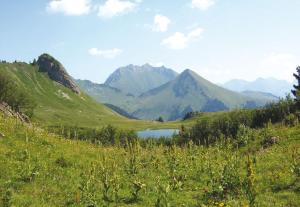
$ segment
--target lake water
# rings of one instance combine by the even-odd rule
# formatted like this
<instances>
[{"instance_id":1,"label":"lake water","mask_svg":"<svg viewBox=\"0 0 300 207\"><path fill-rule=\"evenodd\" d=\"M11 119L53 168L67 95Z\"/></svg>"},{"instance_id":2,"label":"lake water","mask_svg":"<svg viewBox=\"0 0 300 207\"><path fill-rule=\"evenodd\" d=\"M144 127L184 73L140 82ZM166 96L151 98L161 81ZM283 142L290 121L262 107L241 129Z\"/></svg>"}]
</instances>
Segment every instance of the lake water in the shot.
<instances>
[{"instance_id":1,"label":"lake water","mask_svg":"<svg viewBox=\"0 0 300 207\"><path fill-rule=\"evenodd\" d=\"M166 137L171 138L174 134L178 134L179 132L179 130L177 129L161 129L155 130L147 129L149 130L139 131L137 133L140 138L155 138Z\"/></svg>"}]
</instances>

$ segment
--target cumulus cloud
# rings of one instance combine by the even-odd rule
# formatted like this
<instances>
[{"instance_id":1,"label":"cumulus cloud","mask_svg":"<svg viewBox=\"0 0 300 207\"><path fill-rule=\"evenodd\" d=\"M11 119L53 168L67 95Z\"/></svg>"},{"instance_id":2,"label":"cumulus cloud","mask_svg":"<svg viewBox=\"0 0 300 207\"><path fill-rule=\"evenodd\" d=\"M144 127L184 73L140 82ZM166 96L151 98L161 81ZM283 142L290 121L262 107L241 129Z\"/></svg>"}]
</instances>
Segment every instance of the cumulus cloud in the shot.
<instances>
[{"instance_id":1,"label":"cumulus cloud","mask_svg":"<svg viewBox=\"0 0 300 207\"><path fill-rule=\"evenodd\" d=\"M168 17L161 15L155 15L154 19L153 30L153 31L158 32L166 32L168 29L169 25L171 22L171 21Z\"/></svg>"},{"instance_id":2,"label":"cumulus cloud","mask_svg":"<svg viewBox=\"0 0 300 207\"><path fill-rule=\"evenodd\" d=\"M209 8L215 4L215 0L192 0L192 8L196 8L204 11L205 10L209 9Z\"/></svg>"},{"instance_id":3,"label":"cumulus cloud","mask_svg":"<svg viewBox=\"0 0 300 207\"><path fill-rule=\"evenodd\" d=\"M136 8L139 3L141 3L141 0L130 1L128 0L107 0L104 4L99 6L98 15L100 17L105 18L109 18L131 12L132 11Z\"/></svg>"},{"instance_id":4,"label":"cumulus cloud","mask_svg":"<svg viewBox=\"0 0 300 207\"><path fill-rule=\"evenodd\" d=\"M119 55L123 52L122 50L117 48L106 50L101 50L97 48L90 48L92 49L88 49L90 50L88 51L90 55L104 58L108 59L112 59Z\"/></svg>"},{"instance_id":5,"label":"cumulus cloud","mask_svg":"<svg viewBox=\"0 0 300 207\"><path fill-rule=\"evenodd\" d=\"M178 50L186 48L188 45L190 43L200 38L204 30L204 29L199 27L195 29L187 34L181 33L182 32L177 32L171 36L163 40L161 44L164 45L165 45L171 49Z\"/></svg>"},{"instance_id":6,"label":"cumulus cloud","mask_svg":"<svg viewBox=\"0 0 300 207\"><path fill-rule=\"evenodd\" d=\"M73 16L71 15L77 16L87 14L90 12L91 8L90 0L51 0L48 4L46 10L51 13L64 13L62 14Z\"/></svg>"}]
</instances>

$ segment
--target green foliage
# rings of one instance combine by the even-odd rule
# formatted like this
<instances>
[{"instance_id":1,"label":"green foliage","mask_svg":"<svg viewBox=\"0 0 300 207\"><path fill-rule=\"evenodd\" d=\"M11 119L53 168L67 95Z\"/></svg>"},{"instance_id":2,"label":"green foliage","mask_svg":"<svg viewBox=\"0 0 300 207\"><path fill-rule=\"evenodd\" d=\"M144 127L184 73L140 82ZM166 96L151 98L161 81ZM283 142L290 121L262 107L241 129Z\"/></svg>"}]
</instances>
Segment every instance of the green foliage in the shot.
<instances>
[{"instance_id":1,"label":"green foliage","mask_svg":"<svg viewBox=\"0 0 300 207\"><path fill-rule=\"evenodd\" d=\"M177 147L174 145L172 145L166 152L167 165L167 169L169 180L169 184L171 189L173 190L177 190L182 188L186 179L186 173L185 175L182 171L182 161L180 155L181 155L178 151Z\"/></svg>"},{"instance_id":2,"label":"green foliage","mask_svg":"<svg viewBox=\"0 0 300 207\"><path fill-rule=\"evenodd\" d=\"M255 184L255 174L253 166L253 159L248 156L247 162L246 163L247 169L247 173L246 177L244 181L244 190L249 203L249 205L250 207L254 207L256 202L256 198L257 194Z\"/></svg>"},{"instance_id":3,"label":"green foliage","mask_svg":"<svg viewBox=\"0 0 300 207\"><path fill-rule=\"evenodd\" d=\"M211 165L208 169L210 172L211 179L208 182L208 186L210 187L210 191L208 189L204 195L204 199L206 203L207 204L226 203L227 201L228 200L237 198L241 196L242 186L242 182L241 177L239 172L240 166L239 160L238 160L236 156L231 156L233 157L228 157L224 163L224 165L220 167L220 172L216 172L212 169Z\"/></svg>"},{"instance_id":4,"label":"green foliage","mask_svg":"<svg viewBox=\"0 0 300 207\"><path fill-rule=\"evenodd\" d=\"M131 192L132 196L132 200L131 201L135 202L139 200L139 193L142 189L146 187L146 185L138 179L135 179L132 183L132 190Z\"/></svg>"},{"instance_id":5,"label":"green foliage","mask_svg":"<svg viewBox=\"0 0 300 207\"><path fill-rule=\"evenodd\" d=\"M100 129L95 129L80 127L67 127L69 126L54 127L48 128L49 132L53 132L62 136L66 138L72 139L87 140L99 145L110 146L114 145L117 146L124 146L128 143L130 143L135 142L138 138L136 133L132 130L122 130L118 128L111 125L106 125L108 126L105 126Z\"/></svg>"},{"instance_id":6,"label":"green foliage","mask_svg":"<svg viewBox=\"0 0 300 207\"><path fill-rule=\"evenodd\" d=\"M296 126L299 122L298 117L294 114L289 114L289 115L285 117L283 121L285 125L289 126L293 127L291 126Z\"/></svg>"},{"instance_id":7,"label":"green foliage","mask_svg":"<svg viewBox=\"0 0 300 207\"><path fill-rule=\"evenodd\" d=\"M12 192L11 189L8 189L4 191L3 194L2 198L1 199L1 203L0 201L1 206L6 207L11 207Z\"/></svg>"},{"instance_id":8,"label":"green foliage","mask_svg":"<svg viewBox=\"0 0 300 207\"><path fill-rule=\"evenodd\" d=\"M292 157L291 172L292 172L294 176L297 181L300 181L300 156L299 151L298 153L296 149L294 149L293 152Z\"/></svg>"},{"instance_id":9,"label":"green foliage","mask_svg":"<svg viewBox=\"0 0 300 207\"><path fill-rule=\"evenodd\" d=\"M194 143L207 146L213 144L221 140L222 136L225 140L234 140L241 146L247 143L248 139L252 137L250 128L260 128L264 127L267 123L284 123L287 125L293 126L298 123L298 119L296 115L296 110L294 102L289 96L285 100L281 100L277 103L273 103L268 105L261 109L245 110L237 110L227 113L217 114L211 117L204 117L199 119L195 125L191 128L190 133L190 138Z\"/></svg>"},{"instance_id":10,"label":"green foliage","mask_svg":"<svg viewBox=\"0 0 300 207\"><path fill-rule=\"evenodd\" d=\"M204 113L196 111L193 111L191 112L186 113L184 117L183 116L183 120L191 119L192 118L198 116L199 117Z\"/></svg>"},{"instance_id":11,"label":"green foliage","mask_svg":"<svg viewBox=\"0 0 300 207\"><path fill-rule=\"evenodd\" d=\"M243 147L250 143L250 141L253 141L255 139L254 136L253 130L249 127L245 126L246 125L241 124L238 129L236 137L236 142L238 147Z\"/></svg>"},{"instance_id":12,"label":"green foliage","mask_svg":"<svg viewBox=\"0 0 300 207\"><path fill-rule=\"evenodd\" d=\"M18 86L13 79L9 76L3 73L0 73L0 102L4 102L8 104L14 111L23 113L30 117L34 116L33 115L33 112L36 105L31 96Z\"/></svg>"},{"instance_id":13,"label":"green foliage","mask_svg":"<svg viewBox=\"0 0 300 207\"><path fill-rule=\"evenodd\" d=\"M300 66L296 68L296 72L297 73L293 74L296 79L297 83L297 85L294 85L294 90L292 90L292 94L295 96L295 100L297 105L298 110L300 110Z\"/></svg>"},{"instance_id":14,"label":"green foliage","mask_svg":"<svg viewBox=\"0 0 300 207\"><path fill-rule=\"evenodd\" d=\"M157 119L155 120L159 122L164 122L164 120L161 116Z\"/></svg>"},{"instance_id":15,"label":"green foliage","mask_svg":"<svg viewBox=\"0 0 300 207\"><path fill-rule=\"evenodd\" d=\"M173 145L167 146L149 142L125 142L125 146L104 146L76 139L64 139L33 126L26 125L12 119L5 119L0 115L0 132L6 135L0 142L0 205L15 206L155 206L165 207L170 206L247 206L251 205L262 206L297 206L300 201L298 193L299 185L299 148L300 130L299 125L292 128L280 125L268 125L267 133L262 129L250 129L240 125L238 135L249 137L247 144L236 149L236 143L228 143L216 142L214 146L204 147L188 142L179 146ZM271 134L278 137L282 137L276 145L271 146L266 150L261 150L260 142L265 134ZM248 161L248 148L252 152Z\"/></svg>"},{"instance_id":16,"label":"green foliage","mask_svg":"<svg viewBox=\"0 0 300 207\"><path fill-rule=\"evenodd\" d=\"M170 205L169 200L170 186L169 184L166 185L162 183L159 177L158 176L156 187L157 185L157 191L158 197L155 204L155 207L169 207Z\"/></svg>"},{"instance_id":17,"label":"green foliage","mask_svg":"<svg viewBox=\"0 0 300 207\"><path fill-rule=\"evenodd\" d=\"M88 172L84 173L81 173L80 177L81 179L79 186L80 195L79 199L77 199L78 204L79 202L85 206L96 207L98 204L97 186L96 173L96 168L95 164L92 164L90 168L88 168Z\"/></svg>"}]
</instances>

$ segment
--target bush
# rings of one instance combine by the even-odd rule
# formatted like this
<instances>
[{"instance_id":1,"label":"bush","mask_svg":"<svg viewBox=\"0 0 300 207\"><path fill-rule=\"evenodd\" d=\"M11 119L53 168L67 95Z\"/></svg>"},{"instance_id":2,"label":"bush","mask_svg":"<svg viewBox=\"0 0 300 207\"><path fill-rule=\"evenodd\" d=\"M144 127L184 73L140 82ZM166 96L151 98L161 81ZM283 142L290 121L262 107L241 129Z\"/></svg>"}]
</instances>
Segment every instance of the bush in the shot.
<instances>
[{"instance_id":1,"label":"bush","mask_svg":"<svg viewBox=\"0 0 300 207\"><path fill-rule=\"evenodd\" d=\"M283 121L285 125L293 127L291 126L293 126L297 125L299 122L298 117L294 114L290 114L286 117L285 117Z\"/></svg>"},{"instance_id":2,"label":"bush","mask_svg":"<svg viewBox=\"0 0 300 207\"><path fill-rule=\"evenodd\" d=\"M48 128L48 132L53 132L57 134L61 135L66 138L72 139L76 139L90 141L95 144L98 144L106 146L125 146L129 143L131 143L137 140L138 139L137 135L134 131L130 130L121 130L111 125L107 125L99 129L88 128L72 126L53 126Z\"/></svg>"},{"instance_id":3,"label":"bush","mask_svg":"<svg viewBox=\"0 0 300 207\"><path fill-rule=\"evenodd\" d=\"M246 145L252 140L254 136L253 135L252 129L251 129L248 127L242 124L239 127L236 138L237 145L238 147L242 147Z\"/></svg>"},{"instance_id":4,"label":"bush","mask_svg":"<svg viewBox=\"0 0 300 207\"><path fill-rule=\"evenodd\" d=\"M283 122L289 125L293 126L298 123L297 112L294 100L293 101L289 95L286 99L282 99L277 103L273 103L269 104L263 108L259 109L245 110L236 110L231 112L219 114L212 117L200 119L191 129L189 139L193 141L195 144L204 145L209 145L213 144L221 138L219 137L224 137L226 140L231 139L236 140L240 146L247 144L250 135L249 128L260 128L264 127L268 123L278 123Z\"/></svg>"},{"instance_id":5,"label":"bush","mask_svg":"<svg viewBox=\"0 0 300 207\"><path fill-rule=\"evenodd\" d=\"M28 93L27 93L17 85L16 86L15 81L12 80L12 78L5 74L1 73L0 76L0 102L6 102L14 111L23 113L28 116L31 117L33 116L34 109L36 105L35 103Z\"/></svg>"}]
</instances>

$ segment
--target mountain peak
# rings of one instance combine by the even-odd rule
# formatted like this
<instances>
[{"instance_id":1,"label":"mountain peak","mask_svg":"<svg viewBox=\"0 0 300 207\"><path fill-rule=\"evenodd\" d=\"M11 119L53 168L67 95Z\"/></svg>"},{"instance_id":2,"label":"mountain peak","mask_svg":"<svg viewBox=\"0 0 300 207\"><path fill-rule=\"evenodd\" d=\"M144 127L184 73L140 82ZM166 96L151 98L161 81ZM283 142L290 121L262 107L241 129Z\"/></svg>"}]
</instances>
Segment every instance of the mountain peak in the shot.
<instances>
[{"instance_id":1,"label":"mountain peak","mask_svg":"<svg viewBox=\"0 0 300 207\"><path fill-rule=\"evenodd\" d=\"M132 64L118 69L110 75L104 84L122 90L123 92L132 94L137 96L145 92L157 87L170 81L176 78L177 73L171 69L163 67L156 67L152 66L148 63L141 66L133 65Z\"/></svg>"},{"instance_id":2,"label":"mountain peak","mask_svg":"<svg viewBox=\"0 0 300 207\"><path fill-rule=\"evenodd\" d=\"M144 63L146 64L142 65L142 67L154 67L150 64L148 63Z\"/></svg>"},{"instance_id":3,"label":"mountain peak","mask_svg":"<svg viewBox=\"0 0 300 207\"><path fill-rule=\"evenodd\" d=\"M188 69L186 69L181 73L189 73L194 72L192 70L187 68Z\"/></svg>"},{"instance_id":4,"label":"mountain peak","mask_svg":"<svg viewBox=\"0 0 300 207\"><path fill-rule=\"evenodd\" d=\"M179 76L179 77L184 78L189 77L193 79L201 78L200 77L197 73L196 73L190 69L185 69Z\"/></svg>"},{"instance_id":5,"label":"mountain peak","mask_svg":"<svg viewBox=\"0 0 300 207\"><path fill-rule=\"evenodd\" d=\"M40 55L38 59L37 64L39 68L39 71L44 72L46 72L48 74L49 78L56 82L57 82L70 89L74 92L78 94L80 94L80 90L71 77L67 72L61 63L53 57L50 55L45 53L41 55Z\"/></svg>"}]
</instances>

